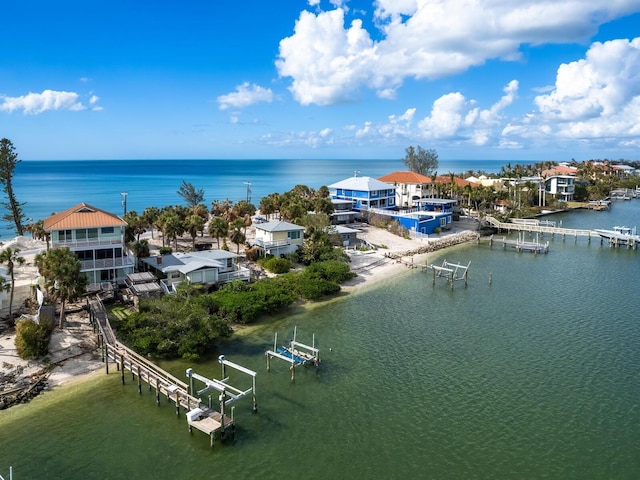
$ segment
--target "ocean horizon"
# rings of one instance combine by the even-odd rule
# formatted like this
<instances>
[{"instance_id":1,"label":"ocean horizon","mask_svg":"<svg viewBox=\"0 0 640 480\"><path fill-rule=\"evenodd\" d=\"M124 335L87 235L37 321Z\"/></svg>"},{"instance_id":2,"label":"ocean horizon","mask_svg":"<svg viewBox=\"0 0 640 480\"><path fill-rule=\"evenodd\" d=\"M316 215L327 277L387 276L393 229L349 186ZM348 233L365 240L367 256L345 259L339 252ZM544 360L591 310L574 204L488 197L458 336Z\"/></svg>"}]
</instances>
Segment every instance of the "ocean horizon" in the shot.
<instances>
[{"instance_id":1,"label":"ocean horizon","mask_svg":"<svg viewBox=\"0 0 640 480\"><path fill-rule=\"evenodd\" d=\"M272 193L283 193L300 184L316 189L355 175L377 178L392 172L406 169L401 159L389 160L336 159L330 160L250 159L238 160L212 159L132 160L22 160L16 167L13 186L17 200L24 203L25 220L39 220L83 202L119 215L124 215L125 201L127 211L134 210L140 214L146 207L185 204L177 192L183 180L205 191L205 205L210 206L212 201L228 199L232 201L249 200L257 206L261 198ZM535 162L520 160L439 160L438 174L463 173L471 170L497 174L505 164L526 164ZM14 238L16 232L3 222L0 226L0 239Z\"/></svg>"}]
</instances>

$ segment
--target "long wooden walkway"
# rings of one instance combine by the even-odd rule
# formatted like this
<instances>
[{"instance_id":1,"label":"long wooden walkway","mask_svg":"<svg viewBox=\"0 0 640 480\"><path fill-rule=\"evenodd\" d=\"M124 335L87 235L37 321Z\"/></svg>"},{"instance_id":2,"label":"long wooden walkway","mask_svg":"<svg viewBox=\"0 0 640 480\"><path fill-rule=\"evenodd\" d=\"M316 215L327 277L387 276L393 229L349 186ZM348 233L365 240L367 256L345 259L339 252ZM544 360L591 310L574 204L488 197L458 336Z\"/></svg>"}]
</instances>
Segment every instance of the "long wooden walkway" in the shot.
<instances>
[{"instance_id":1,"label":"long wooden walkway","mask_svg":"<svg viewBox=\"0 0 640 480\"><path fill-rule=\"evenodd\" d=\"M529 223L525 222L521 223L501 222L491 216L483 217L489 224L498 229L498 231L506 231L509 233L512 231L522 231L536 233L551 234L552 236L559 235L566 237L587 237L590 242L592 238L600 239L600 235L595 231L583 229L571 229L546 225L542 225L534 222Z\"/></svg>"},{"instance_id":2,"label":"long wooden walkway","mask_svg":"<svg viewBox=\"0 0 640 480\"><path fill-rule=\"evenodd\" d=\"M187 415L187 421L190 433L194 427L210 436L210 443L213 448L216 436L223 439L229 434L235 434L235 425L232 406L231 416L223 414L202 403L199 398L192 396L188 385L124 345L117 340L110 326L105 307L97 294L89 300L90 320L98 336L98 342L107 374L109 374L110 362L114 364L116 368L121 374L121 382L125 384L125 371L128 370L132 376L132 380L137 380L138 392L142 394L142 382L147 383L150 391L155 390L156 403L160 405L162 395L175 404L176 414L180 416L180 408L186 409ZM197 411L197 418L188 414L193 411Z\"/></svg>"}]
</instances>

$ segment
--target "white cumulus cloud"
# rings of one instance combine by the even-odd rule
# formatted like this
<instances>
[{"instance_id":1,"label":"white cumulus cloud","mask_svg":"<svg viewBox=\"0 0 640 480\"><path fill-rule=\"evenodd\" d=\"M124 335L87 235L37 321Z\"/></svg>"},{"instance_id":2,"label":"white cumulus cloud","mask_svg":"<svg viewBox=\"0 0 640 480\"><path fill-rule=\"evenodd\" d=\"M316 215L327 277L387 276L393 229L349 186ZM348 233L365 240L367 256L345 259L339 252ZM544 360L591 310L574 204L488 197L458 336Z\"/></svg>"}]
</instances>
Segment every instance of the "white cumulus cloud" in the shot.
<instances>
[{"instance_id":1,"label":"white cumulus cloud","mask_svg":"<svg viewBox=\"0 0 640 480\"><path fill-rule=\"evenodd\" d=\"M28 93L27 95L16 97L0 96L0 111L10 112L22 110L24 114L36 115L49 110L61 110L80 111L86 108L79 100L79 94L72 92L45 90L40 93Z\"/></svg>"},{"instance_id":2,"label":"white cumulus cloud","mask_svg":"<svg viewBox=\"0 0 640 480\"><path fill-rule=\"evenodd\" d=\"M242 108L261 102L272 102L274 98L274 95L271 89L265 88L258 85L246 82L236 87L236 91L228 94L219 96L217 99L220 109L223 110L230 108Z\"/></svg>"},{"instance_id":3,"label":"white cumulus cloud","mask_svg":"<svg viewBox=\"0 0 640 480\"><path fill-rule=\"evenodd\" d=\"M489 59L518 60L520 46L584 41L596 32L599 25L637 10L640 6L640 0L591 0L587 1L527 0L512 2L501 0L377 0L374 4L372 23L378 28L368 32L364 27L362 12L354 11L351 18L346 18L351 12L339 2L333 2L335 8L329 11L301 12L292 35L282 40L276 63L280 76L291 78L290 92L299 103L325 105L355 100L362 88L373 89L381 98L391 98L406 78L433 79L459 73L484 63ZM317 8L318 2L308 2Z\"/></svg>"}]
</instances>

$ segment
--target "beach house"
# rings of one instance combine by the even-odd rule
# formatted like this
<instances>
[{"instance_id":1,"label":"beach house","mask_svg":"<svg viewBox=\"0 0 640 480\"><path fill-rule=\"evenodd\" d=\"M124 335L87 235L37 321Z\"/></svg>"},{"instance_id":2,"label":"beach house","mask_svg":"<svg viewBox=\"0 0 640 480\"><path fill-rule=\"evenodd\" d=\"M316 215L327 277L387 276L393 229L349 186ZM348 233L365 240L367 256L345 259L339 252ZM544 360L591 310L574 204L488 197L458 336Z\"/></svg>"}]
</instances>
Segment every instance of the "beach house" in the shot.
<instances>
[{"instance_id":1,"label":"beach house","mask_svg":"<svg viewBox=\"0 0 640 480\"><path fill-rule=\"evenodd\" d=\"M327 186L330 190L330 195L333 200L348 200L352 202L352 210L361 211L366 211L370 209L394 209L396 206L396 188L392 184L386 183L374 178L365 176L362 177L354 176Z\"/></svg>"},{"instance_id":2,"label":"beach house","mask_svg":"<svg viewBox=\"0 0 640 480\"><path fill-rule=\"evenodd\" d=\"M126 276L134 271L134 256L127 252L124 237L126 222L119 216L84 203L80 203L62 212L54 214L44 220L44 229L50 233L51 248L69 248L81 262L81 273L87 277L90 285L106 283L113 285L124 283Z\"/></svg>"},{"instance_id":3,"label":"beach house","mask_svg":"<svg viewBox=\"0 0 640 480\"><path fill-rule=\"evenodd\" d=\"M161 284L165 293L175 293L176 284L186 281L198 285L203 285L208 287L237 280L250 281L250 270L238 263L239 255L223 250L205 250L193 252L181 252L142 258L142 262L149 271L161 277Z\"/></svg>"},{"instance_id":4,"label":"beach house","mask_svg":"<svg viewBox=\"0 0 640 480\"><path fill-rule=\"evenodd\" d=\"M284 221L271 221L255 225L255 245L261 249L263 255L283 256L296 251L301 247L304 241L304 233L305 227Z\"/></svg>"},{"instance_id":5,"label":"beach house","mask_svg":"<svg viewBox=\"0 0 640 480\"><path fill-rule=\"evenodd\" d=\"M382 182L394 185L396 194L395 203L399 208L411 208L417 206L416 201L425 198L433 196L432 183L432 179L424 175L410 171L397 171L378 178Z\"/></svg>"}]
</instances>

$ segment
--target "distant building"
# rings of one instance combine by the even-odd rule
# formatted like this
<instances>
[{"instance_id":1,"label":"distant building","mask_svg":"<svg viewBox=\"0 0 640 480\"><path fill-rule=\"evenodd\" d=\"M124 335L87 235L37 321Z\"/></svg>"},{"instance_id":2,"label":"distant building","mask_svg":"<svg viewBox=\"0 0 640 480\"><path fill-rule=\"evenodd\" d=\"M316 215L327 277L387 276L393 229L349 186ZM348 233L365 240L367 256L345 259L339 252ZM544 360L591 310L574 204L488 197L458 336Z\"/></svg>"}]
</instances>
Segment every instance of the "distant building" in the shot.
<instances>
[{"instance_id":1,"label":"distant building","mask_svg":"<svg viewBox=\"0 0 640 480\"><path fill-rule=\"evenodd\" d=\"M87 277L89 284L98 284L107 282L112 285L124 283L126 276L134 271L134 257L127 252L124 239L126 222L118 216L84 203L81 203L69 209L51 216L44 220L44 227L50 234L52 248L69 248L81 262L81 273Z\"/></svg>"}]
</instances>

